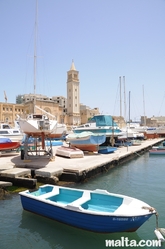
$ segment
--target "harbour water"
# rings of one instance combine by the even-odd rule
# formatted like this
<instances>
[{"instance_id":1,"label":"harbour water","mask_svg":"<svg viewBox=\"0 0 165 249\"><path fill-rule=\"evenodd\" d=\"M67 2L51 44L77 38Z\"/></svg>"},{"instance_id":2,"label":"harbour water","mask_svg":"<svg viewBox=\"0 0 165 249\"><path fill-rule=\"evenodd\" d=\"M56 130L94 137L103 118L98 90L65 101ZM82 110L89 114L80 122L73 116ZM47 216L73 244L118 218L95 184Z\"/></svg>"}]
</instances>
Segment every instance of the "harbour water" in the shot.
<instances>
[{"instance_id":1,"label":"harbour water","mask_svg":"<svg viewBox=\"0 0 165 249\"><path fill-rule=\"evenodd\" d=\"M111 248L107 246L106 245L106 240L121 240L121 237L128 238L129 241L134 240L138 243L140 241L157 240L154 231L156 224L156 218L154 215L135 232L131 233L98 234L74 228L27 212L23 210L20 202L20 198L18 194L8 195L4 200L0 200L0 248L3 249L71 249L100 249ZM97 189L95 188L105 189L111 192L127 195L137 198L146 202L155 208L159 214L159 227L165 227L165 211L164 207L165 199L165 183L164 179L165 173L165 156L151 156L148 152L143 155L120 166L118 166L82 184L79 184L73 187L88 189ZM124 244L116 244L117 247L111 246L113 248L130 248ZM136 248L159 248L156 246L150 246L150 242L147 246L139 247L138 245ZM162 243L161 248L165 248L165 244ZM133 248L135 246L129 246Z\"/></svg>"}]
</instances>

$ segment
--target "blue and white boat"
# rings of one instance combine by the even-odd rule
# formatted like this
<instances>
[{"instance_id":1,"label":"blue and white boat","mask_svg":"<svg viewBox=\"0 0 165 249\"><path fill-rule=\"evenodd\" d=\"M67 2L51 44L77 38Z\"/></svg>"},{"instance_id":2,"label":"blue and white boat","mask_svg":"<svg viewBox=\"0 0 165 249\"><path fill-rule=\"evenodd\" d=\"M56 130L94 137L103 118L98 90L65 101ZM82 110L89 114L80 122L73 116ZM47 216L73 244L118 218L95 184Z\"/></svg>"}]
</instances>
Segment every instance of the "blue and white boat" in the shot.
<instances>
[{"instance_id":1,"label":"blue and white boat","mask_svg":"<svg viewBox=\"0 0 165 249\"><path fill-rule=\"evenodd\" d=\"M66 141L69 142L69 143L71 147L75 147L83 151L98 152L99 148L99 145L103 144L105 142L106 138L107 137L103 134L96 134L92 132L88 131L85 131L77 134L75 133L71 133L66 136Z\"/></svg>"},{"instance_id":2,"label":"blue and white boat","mask_svg":"<svg viewBox=\"0 0 165 249\"><path fill-rule=\"evenodd\" d=\"M105 190L98 189L93 191L58 186L46 184L47 185L40 186L39 189L32 192L28 190L19 193L21 198L23 209L55 220L75 227L95 232L101 233L124 232L131 232L135 231L156 212L155 209L144 202L134 198L122 195L110 193Z\"/></svg>"},{"instance_id":3,"label":"blue and white boat","mask_svg":"<svg viewBox=\"0 0 165 249\"><path fill-rule=\"evenodd\" d=\"M112 135L115 137L120 135L121 131L116 123L113 119L111 115L105 114L106 115L101 114L100 115L96 115L89 120L88 123L81 125L73 129L73 132L76 133L80 133L84 131L90 131L97 134L105 134L107 138L108 137L111 137Z\"/></svg>"},{"instance_id":4,"label":"blue and white boat","mask_svg":"<svg viewBox=\"0 0 165 249\"><path fill-rule=\"evenodd\" d=\"M117 147L103 146L99 146L99 148L98 153L103 154L107 154L114 153L117 149Z\"/></svg>"}]
</instances>

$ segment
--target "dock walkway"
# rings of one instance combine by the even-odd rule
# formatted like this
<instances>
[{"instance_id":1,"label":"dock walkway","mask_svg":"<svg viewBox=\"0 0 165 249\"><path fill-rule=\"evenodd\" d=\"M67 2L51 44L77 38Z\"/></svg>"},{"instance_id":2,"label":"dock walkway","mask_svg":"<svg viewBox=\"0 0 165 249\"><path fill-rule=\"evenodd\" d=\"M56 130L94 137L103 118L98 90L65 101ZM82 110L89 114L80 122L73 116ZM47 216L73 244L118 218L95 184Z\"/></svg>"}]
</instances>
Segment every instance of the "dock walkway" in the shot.
<instances>
[{"instance_id":1,"label":"dock walkway","mask_svg":"<svg viewBox=\"0 0 165 249\"><path fill-rule=\"evenodd\" d=\"M57 184L58 181L73 182L80 182L86 179L94 176L101 172L108 171L109 169L143 154L147 151L154 145L160 144L165 139L159 138L154 139L142 141L141 145L135 146L121 147L117 149L114 153L108 154L88 153L84 153L84 158L73 158L73 159L56 156L54 160L50 160L49 158L34 158L31 160L21 160L20 153L11 154L5 155L2 154L0 158L0 181L12 182L12 184L24 187L33 188L36 186L37 181L45 183ZM53 146L54 153L58 146Z\"/></svg>"}]
</instances>

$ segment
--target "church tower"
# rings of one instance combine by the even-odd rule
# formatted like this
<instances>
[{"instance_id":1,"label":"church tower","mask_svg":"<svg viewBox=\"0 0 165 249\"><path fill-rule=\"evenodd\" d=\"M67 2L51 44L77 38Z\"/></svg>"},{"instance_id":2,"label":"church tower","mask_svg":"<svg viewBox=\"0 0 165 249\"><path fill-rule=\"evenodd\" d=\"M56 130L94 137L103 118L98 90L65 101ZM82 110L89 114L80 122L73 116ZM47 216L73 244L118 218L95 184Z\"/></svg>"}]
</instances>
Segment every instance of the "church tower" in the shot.
<instances>
[{"instance_id":1,"label":"church tower","mask_svg":"<svg viewBox=\"0 0 165 249\"><path fill-rule=\"evenodd\" d=\"M73 60L69 71L67 73L67 105L68 123L70 125L78 125L81 123L80 116L80 102L79 91L80 93L79 84L79 73L76 69Z\"/></svg>"}]
</instances>

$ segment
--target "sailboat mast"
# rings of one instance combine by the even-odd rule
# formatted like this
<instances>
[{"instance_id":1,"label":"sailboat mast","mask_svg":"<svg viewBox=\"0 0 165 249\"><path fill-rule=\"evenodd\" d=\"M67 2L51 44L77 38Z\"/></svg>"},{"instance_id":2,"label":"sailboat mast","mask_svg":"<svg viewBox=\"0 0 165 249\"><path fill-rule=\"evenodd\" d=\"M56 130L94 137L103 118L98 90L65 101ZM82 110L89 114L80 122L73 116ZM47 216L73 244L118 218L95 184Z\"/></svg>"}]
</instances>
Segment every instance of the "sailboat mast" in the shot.
<instances>
[{"instance_id":1,"label":"sailboat mast","mask_svg":"<svg viewBox=\"0 0 165 249\"><path fill-rule=\"evenodd\" d=\"M36 77L37 61L37 33L38 17L38 0L36 0L36 6L35 21L35 29L34 33L35 31L34 36L34 95L36 92Z\"/></svg>"},{"instance_id":2,"label":"sailboat mast","mask_svg":"<svg viewBox=\"0 0 165 249\"><path fill-rule=\"evenodd\" d=\"M144 126L146 126L146 120L145 111L145 107L144 94L144 84L143 86L143 100L144 114Z\"/></svg>"},{"instance_id":3,"label":"sailboat mast","mask_svg":"<svg viewBox=\"0 0 165 249\"><path fill-rule=\"evenodd\" d=\"M130 126L130 90L129 92L129 128Z\"/></svg>"},{"instance_id":4,"label":"sailboat mast","mask_svg":"<svg viewBox=\"0 0 165 249\"><path fill-rule=\"evenodd\" d=\"M121 129L121 124L122 110L122 100L121 87L121 76L119 77L120 91L120 127Z\"/></svg>"},{"instance_id":5,"label":"sailboat mast","mask_svg":"<svg viewBox=\"0 0 165 249\"><path fill-rule=\"evenodd\" d=\"M123 81L124 95L124 118L126 122L126 100L125 87L125 76L123 76Z\"/></svg>"}]
</instances>

